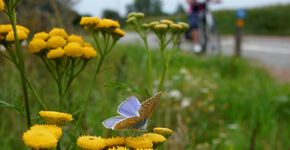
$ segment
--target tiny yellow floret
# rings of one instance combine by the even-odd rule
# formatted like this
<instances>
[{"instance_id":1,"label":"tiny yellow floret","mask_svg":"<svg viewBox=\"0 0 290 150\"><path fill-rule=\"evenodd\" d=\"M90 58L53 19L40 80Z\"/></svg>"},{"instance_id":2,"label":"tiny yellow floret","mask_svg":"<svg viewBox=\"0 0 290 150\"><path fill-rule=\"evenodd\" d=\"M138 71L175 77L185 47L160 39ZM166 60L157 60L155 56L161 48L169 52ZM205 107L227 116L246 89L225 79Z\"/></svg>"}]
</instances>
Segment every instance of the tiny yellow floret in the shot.
<instances>
[{"instance_id":1,"label":"tiny yellow floret","mask_svg":"<svg viewBox=\"0 0 290 150\"><path fill-rule=\"evenodd\" d=\"M40 33L36 33L33 38L34 39L42 39L46 41L49 37L49 34L45 32L38 32Z\"/></svg>"},{"instance_id":2,"label":"tiny yellow floret","mask_svg":"<svg viewBox=\"0 0 290 150\"><path fill-rule=\"evenodd\" d=\"M18 30L17 32L18 40L22 41L23 40L27 39L28 36L27 33L22 30ZM6 39L7 41L12 42L15 40L14 33L15 32L11 31L7 34Z\"/></svg>"},{"instance_id":3,"label":"tiny yellow floret","mask_svg":"<svg viewBox=\"0 0 290 150\"><path fill-rule=\"evenodd\" d=\"M125 147L118 147L120 146L116 147L108 148L108 150L129 150Z\"/></svg>"},{"instance_id":4,"label":"tiny yellow floret","mask_svg":"<svg viewBox=\"0 0 290 150\"><path fill-rule=\"evenodd\" d=\"M72 115L70 114L58 112L52 111L41 111L39 112L40 116L44 118L48 124L51 124L61 126L73 120Z\"/></svg>"},{"instance_id":5,"label":"tiny yellow floret","mask_svg":"<svg viewBox=\"0 0 290 150\"><path fill-rule=\"evenodd\" d=\"M40 125L36 124L37 125L33 125L31 128L30 126L30 130L38 130L47 131L51 133L55 136L57 140L61 138L60 137L62 136L62 129L59 127L55 125L45 125L47 124L43 125Z\"/></svg>"},{"instance_id":6,"label":"tiny yellow floret","mask_svg":"<svg viewBox=\"0 0 290 150\"><path fill-rule=\"evenodd\" d=\"M65 55L65 51L63 49L59 47L60 48L50 50L47 54L47 58L50 59L54 59L63 57Z\"/></svg>"},{"instance_id":7,"label":"tiny yellow floret","mask_svg":"<svg viewBox=\"0 0 290 150\"><path fill-rule=\"evenodd\" d=\"M53 28L49 33L49 34L51 37L56 36L60 36L66 39L68 36L65 30L61 28Z\"/></svg>"},{"instance_id":8,"label":"tiny yellow floret","mask_svg":"<svg viewBox=\"0 0 290 150\"><path fill-rule=\"evenodd\" d=\"M59 47L63 47L65 46L67 42L66 41L63 37L59 36L52 36L54 37L50 37L47 42L47 47L50 48L54 49Z\"/></svg>"},{"instance_id":9,"label":"tiny yellow floret","mask_svg":"<svg viewBox=\"0 0 290 150\"><path fill-rule=\"evenodd\" d=\"M101 150L105 148L106 147L105 142L105 140L100 137L92 136L80 136L79 138L78 136L77 142L77 146L85 150Z\"/></svg>"},{"instance_id":10,"label":"tiny yellow floret","mask_svg":"<svg viewBox=\"0 0 290 150\"><path fill-rule=\"evenodd\" d=\"M27 130L23 135L23 140L26 146L31 147L31 148L39 150L40 149L46 149L55 148L57 145L58 140L57 139L53 134L47 131L39 130Z\"/></svg>"},{"instance_id":11,"label":"tiny yellow floret","mask_svg":"<svg viewBox=\"0 0 290 150\"><path fill-rule=\"evenodd\" d=\"M28 52L32 54L35 53L37 53L41 51L46 49L47 48L46 46L46 42L42 39L34 39L29 43L28 48Z\"/></svg>"},{"instance_id":12,"label":"tiny yellow floret","mask_svg":"<svg viewBox=\"0 0 290 150\"><path fill-rule=\"evenodd\" d=\"M65 55L73 58L79 57L83 55L82 51L82 47L80 43L75 42L71 42L69 43L64 47Z\"/></svg>"}]
</instances>

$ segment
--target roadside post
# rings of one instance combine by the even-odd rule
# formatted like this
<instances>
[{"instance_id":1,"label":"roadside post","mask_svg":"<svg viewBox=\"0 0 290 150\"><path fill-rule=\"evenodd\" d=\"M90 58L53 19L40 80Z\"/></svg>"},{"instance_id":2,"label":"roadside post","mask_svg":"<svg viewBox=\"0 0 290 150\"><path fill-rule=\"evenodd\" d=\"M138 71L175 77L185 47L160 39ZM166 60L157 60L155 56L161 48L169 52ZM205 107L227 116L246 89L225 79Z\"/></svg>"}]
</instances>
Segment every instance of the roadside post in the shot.
<instances>
[{"instance_id":1,"label":"roadside post","mask_svg":"<svg viewBox=\"0 0 290 150\"><path fill-rule=\"evenodd\" d=\"M241 51L243 31L244 24L244 20L247 14L246 10L245 9L241 9L236 11L236 17L237 17L235 33L235 55L236 57L240 57L241 55Z\"/></svg>"}]
</instances>

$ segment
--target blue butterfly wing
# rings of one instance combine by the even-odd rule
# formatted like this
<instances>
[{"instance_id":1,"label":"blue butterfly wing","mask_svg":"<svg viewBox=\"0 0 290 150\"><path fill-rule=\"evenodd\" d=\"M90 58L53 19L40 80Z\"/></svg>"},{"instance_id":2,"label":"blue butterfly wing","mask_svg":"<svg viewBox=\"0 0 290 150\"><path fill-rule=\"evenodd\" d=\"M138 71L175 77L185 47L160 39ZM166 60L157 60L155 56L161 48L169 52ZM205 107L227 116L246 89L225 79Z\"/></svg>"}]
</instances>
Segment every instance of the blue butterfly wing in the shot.
<instances>
[{"instance_id":1,"label":"blue butterfly wing","mask_svg":"<svg viewBox=\"0 0 290 150\"><path fill-rule=\"evenodd\" d=\"M122 115L129 118L130 117L139 116L138 110L139 110L141 104L140 103L136 97L132 96L130 97L125 101L124 101L119 105L118 110L117 112L121 115Z\"/></svg>"},{"instance_id":2,"label":"blue butterfly wing","mask_svg":"<svg viewBox=\"0 0 290 150\"><path fill-rule=\"evenodd\" d=\"M115 125L122 121L126 119L126 117L122 116L115 116L117 117L113 117L108 119L104 121L103 120L103 124L106 128L113 129Z\"/></svg>"}]
</instances>

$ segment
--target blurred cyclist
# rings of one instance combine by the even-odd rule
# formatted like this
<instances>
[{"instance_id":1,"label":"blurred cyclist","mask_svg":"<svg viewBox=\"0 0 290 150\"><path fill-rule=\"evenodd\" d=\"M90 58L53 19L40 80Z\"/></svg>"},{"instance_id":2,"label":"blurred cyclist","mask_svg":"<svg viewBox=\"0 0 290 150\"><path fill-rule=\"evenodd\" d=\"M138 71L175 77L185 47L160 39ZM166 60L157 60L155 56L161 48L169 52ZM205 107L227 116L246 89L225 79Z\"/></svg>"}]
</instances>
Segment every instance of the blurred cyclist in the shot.
<instances>
[{"instance_id":1,"label":"blurred cyclist","mask_svg":"<svg viewBox=\"0 0 290 150\"><path fill-rule=\"evenodd\" d=\"M189 3L188 17L190 27L189 29L190 35L193 40L194 44L193 45L193 51L197 53L200 53L202 49L201 44L200 46L199 35L199 27L200 21L204 21L205 23L205 19L204 17L200 19L199 16L200 13L204 13L204 12L206 8L207 2L214 1L214 2L218 2L220 0L187 0L188 5ZM204 14L203 16L205 16Z\"/></svg>"}]
</instances>

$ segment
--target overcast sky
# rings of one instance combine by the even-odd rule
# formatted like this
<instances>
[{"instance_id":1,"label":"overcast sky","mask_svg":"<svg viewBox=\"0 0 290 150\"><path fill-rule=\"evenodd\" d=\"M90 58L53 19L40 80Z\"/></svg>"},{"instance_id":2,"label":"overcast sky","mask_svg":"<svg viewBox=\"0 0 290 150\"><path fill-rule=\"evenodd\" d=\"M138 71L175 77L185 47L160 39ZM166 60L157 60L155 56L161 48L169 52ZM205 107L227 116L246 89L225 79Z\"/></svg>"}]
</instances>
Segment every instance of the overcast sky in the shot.
<instances>
[{"instance_id":1,"label":"overcast sky","mask_svg":"<svg viewBox=\"0 0 290 150\"><path fill-rule=\"evenodd\" d=\"M91 14L92 16L96 16L101 17L103 9L110 9L118 11L121 15L125 15L126 11L126 5L127 5L133 2L133 0L80 0L82 1L75 5L75 10L82 14ZM290 0L222 0L222 3L213 5L212 6L213 9L230 9L245 8L256 7L274 4L281 4L290 3ZM163 4L163 10L166 12L171 13L175 11L179 3L183 4L186 8L186 0L162 0Z\"/></svg>"}]
</instances>

